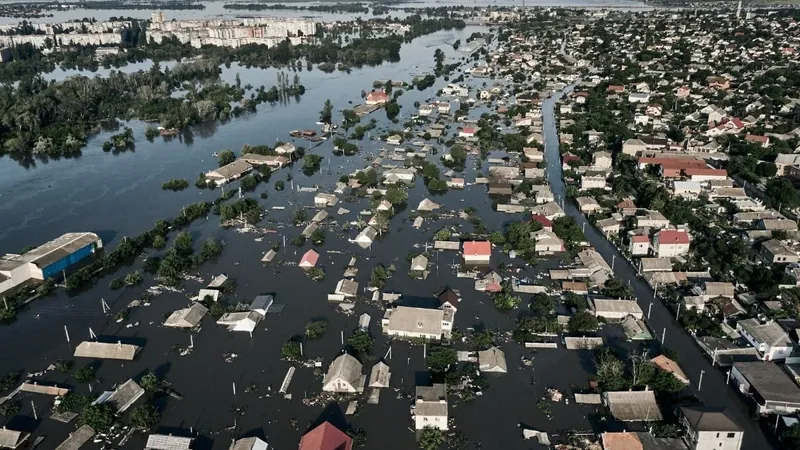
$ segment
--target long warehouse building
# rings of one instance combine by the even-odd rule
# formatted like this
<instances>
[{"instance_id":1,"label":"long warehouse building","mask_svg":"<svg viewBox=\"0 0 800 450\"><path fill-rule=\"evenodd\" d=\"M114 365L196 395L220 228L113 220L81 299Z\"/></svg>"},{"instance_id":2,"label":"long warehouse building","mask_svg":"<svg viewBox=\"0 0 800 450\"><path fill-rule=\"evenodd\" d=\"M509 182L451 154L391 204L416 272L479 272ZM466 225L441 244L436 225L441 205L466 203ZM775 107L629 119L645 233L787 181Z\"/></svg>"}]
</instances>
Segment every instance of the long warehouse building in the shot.
<instances>
[{"instance_id":1,"label":"long warehouse building","mask_svg":"<svg viewBox=\"0 0 800 450\"><path fill-rule=\"evenodd\" d=\"M6 254L0 258L0 294L14 288L31 280L42 281L58 274L94 253L104 245L97 234L87 232L68 233L20 255L14 254Z\"/></svg>"}]
</instances>

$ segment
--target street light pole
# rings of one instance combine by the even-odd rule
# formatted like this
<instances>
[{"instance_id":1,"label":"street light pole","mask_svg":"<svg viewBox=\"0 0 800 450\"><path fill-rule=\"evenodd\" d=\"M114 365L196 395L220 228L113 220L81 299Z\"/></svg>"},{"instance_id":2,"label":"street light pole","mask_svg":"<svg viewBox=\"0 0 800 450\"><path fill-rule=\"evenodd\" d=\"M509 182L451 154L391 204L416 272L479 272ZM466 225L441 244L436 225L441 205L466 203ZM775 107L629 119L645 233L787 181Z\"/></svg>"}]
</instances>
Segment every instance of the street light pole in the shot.
<instances>
[{"instance_id":1,"label":"street light pole","mask_svg":"<svg viewBox=\"0 0 800 450\"><path fill-rule=\"evenodd\" d=\"M666 328L664 328L662 334L662 338L661 343L662 341L662 346L664 345L665 341Z\"/></svg>"},{"instance_id":2,"label":"street light pole","mask_svg":"<svg viewBox=\"0 0 800 450\"><path fill-rule=\"evenodd\" d=\"M613 273L614 270L615 260L616 256L614 255L612 255L612 262L611 269Z\"/></svg>"},{"instance_id":3,"label":"street light pole","mask_svg":"<svg viewBox=\"0 0 800 450\"><path fill-rule=\"evenodd\" d=\"M698 385L698 391L700 391L702 386L703 376L705 372L704 370L701 370L700 377Z\"/></svg>"},{"instance_id":4,"label":"street light pole","mask_svg":"<svg viewBox=\"0 0 800 450\"><path fill-rule=\"evenodd\" d=\"M681 304L680 301L677 305L676 320L677 321L679 320L679 316L681 308Z\"/></svg>"}]
</instances>

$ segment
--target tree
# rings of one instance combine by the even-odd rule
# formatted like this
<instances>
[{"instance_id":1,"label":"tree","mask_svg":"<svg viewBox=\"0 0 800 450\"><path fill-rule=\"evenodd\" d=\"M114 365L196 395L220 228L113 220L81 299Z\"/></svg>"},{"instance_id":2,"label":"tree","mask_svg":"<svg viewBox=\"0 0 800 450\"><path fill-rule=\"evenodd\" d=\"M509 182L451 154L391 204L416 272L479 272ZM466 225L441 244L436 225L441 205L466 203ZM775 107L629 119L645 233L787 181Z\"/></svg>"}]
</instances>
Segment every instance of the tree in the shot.
<instances>
[{"instance_id":1,"label":"tree","mask_svg":"<svg viewBox=\"0 0 800 450\"><path fill-rule=\"evenodd\" d=\"M400 205L405 204L408 199L408 194L406 190L400 187L392 186L387 189L386 200L393 205Z\"/></svg>"},{"instance_id":2,"label":"tree","mask_svg":"<svg viewBox=\"0 0 800 450\"><path fill-rule=\"evenodd\" d=\"M797 192L792 183L786 178L780 177L771 179L766 184L765 193L771 205L775 207L782 208L787 207L792 208L798 206L800 202Z\"/></svg>"},{"instance_id":3,"label":"tree","mask_svg":"<svg viewBox=\"0 0 800 450\"><path fill-rule=\"evenodd\" d=\"M788 449L795 449L800 448L800 424L796 423L791 426L787 428L782 431L779 438L784 447Z\"/></svg>"},{"instance_id":4,"label":"tree","mask_svg":"<svg viewBox=\"0 0 800 450\"><path fill-rule=\"evenodd\" d=\"M158 392L162 390L164 384L162 380L158 376L151 372L144 375L139 383L142 388L146 391L152 393Z\"/></svg>"},{"instance_id":5,"label":"tree","mask_svg":"<svg viewBox=\"0 0 800 450\"><path fill-rule=\"evenodd\" d=\"M512 294L504 292L500 292L493 295L492 298L493 303L496 309L500 311L509 311L517 307L521 302L521 298Z\"/></svg>"},{"instance_id":6,"label":"tree","mask_svg":"<svg viewBox=\"0 0 800 450\"><path fill-rule=\"evenodd\" d=\"M366 354L370 353L374 344L374 340L367 331L362 329L357 329L348 339L347 344L352 350L361 354Z\"/></svg>"},{"instance_id":7,"label":"tree","mask_svg":"<svg viewBox=\"0 0 800 450\"><path fill-rule=\"evenodd\" d=\"M675 377L674 373L663 371L657 371L651 382L651 386L656 392L677 393L685 389L686 385Z\"/></svg>"},{"instance_id":8,"label":"tree","mask_svg":"<svg viewBox=\"0 0 800 450\"><path fill-rule=\"evenodd\" d=\"M280 180L277 180L274 185L274 189L277 191L282 191L285 189L285 185L284 181Z\"/></svg>"},{"instance_id":9,"label":"tree","mask_svg":"<svg viewBox=\"0 0 800 450\"><path fill-rule=\"evenodd\" d=\"M162 235L159 234L153 237L153 239L152 246L157 249L161 249L165 247L167 243L167 242L166 238Z\"/></svg>"},{"instance_id":10,"label":"tree","mask_svg":"<svg viewBox=\"0 0 800 450\"><path fill-rule=\"evenodd\" d=\"M327 124L332 124L332 116L333 106L328 98L324 103L322 111L320 111L320 122Z\"/></svg>"},{"instance_id":11,"label":"tree","mask_svg":"<svg viewBox=\"0 0 800 450\"><path fill-rule=\"evenodd\" d=\"M633 298L634 295L632 287L627 284L616 278L611 278L604 283L603 290L603 295L613 298Z\"/></svg>"},{"instance_id":12,"label":"tree","mask_svg":"<svg viewBox=\"0 0 800 450\"><path fill-rule=\"evenodd\" d=\"M350 109L345 109L342 111L344 119L344 129L348 129L356 124L360 122L360 117L354 110Z\"/></svg>"},{"instance_id":13,"label":"tree","mask_svg":"<svg viewBox=\"0 0 800 450\"><path fill-rule=\"evenodd\" d=\"M598 320L594 315L587 311L580 311L569 319L568 326L568 330L570 333L577 334L583 333L595 330L598 326Z\"/></svg>"},{"instance_id":14,"label":"tree","mask_svg":"<svg viewBox=\"0 0 800 450\"><path fill-rule=\"evenodd\" d=\"M297 359L301 357L301 345L299 341L292 339L283 345L281 349L281 354L283 358L288 359Z\"/></svg>"},{"instance_id":15,"label":"tree","mask_svg":"<svg viewBox=\"0 0 800 450\"><path fill-rule=\"evenodd\" d=\"M458 361L457 357L457 353L455 349L451 347L435 346L428 349L427 361L429 369L435 373L444 373L451 365L455 365Z\"/></svg>"},{"instance_id":16,"label":"tree","mask_svg":"<svg viewBox=\"0 0 800 450\"><path fill-rule=\"evenodd\" d=\"M440 447L444 440L442 431L437 428L429 427L425 427L422 432L420 438L419 445L422 450L436 450Z\"/></svg>"},{"instance_id":17,"label":"tree","mask_svg":"<svg viewBox=\"0 0 800 450\"><path fill-rule=\"evenodd\" d=\"M94 367L88 365L82 367L76 371L74 375L76 380L82 383L87 383L95 379L95 371Z\"/></svg>"},{"instance_id":18,"label":"tree","mask_svg":"<svg viewBox=\"0 0 800 450\"><path fill-rule=\"evenodd\" d=\"M374 287L380 289L384 287L386 280L390 275L384 266L380 264L374 266L371 272L369 282L369 287Z\"/></svg>"},{"instance_id":19,"label":"tree","mask_svg":"<svg viewBox=\"0 0 800 450\"><path fill-rule=\"evenodd\" d=\"M317 246L322 245L325 243L325 234L324 232L320 227L312 232L311 237L310 237L312 242Z\"/></svg>"},{"instance_id":20,"label":"tree","mask_svg":"<svg viewBox=\"0 0 800 450\"><path fill-rule=\"evenodd\" d=\"M401 106L395 101L391 101L387 103L386 102L385 107L386 115L389 120L393 120L400 114Z\"/></svg>"},{"instance_id":21,"label":"tree","mask_svg":"<svg viewBox=\"0 0 800 450\"><path fill-rule=\"evenodd\" d=\"M606 390L613 391L619 390L624 388L626 384L624 376L625 367L623 362L610 348L604 347L599 349L595 353L595 362L596 366L597 380L601 387Z\"/></svg>"},{"instance_id":22,"label":"tree","mask_svg":"<svg viewBox=\"0 0 800 450\"><path fill-rule=\"evenodd\" d=\"M105 433L110 429L114 421L114 411L108 403L89 405L84 408L81 414L81 423L90 426L96 433Z\"/></svg>"},{"instance_id":23,"label":"tree","mask_svg":"<svg viewBox=\"0 0 800 450\"><path fill-rule=\"evenodd\" d=\"M494 345L493 336L491 332L487 330L484 330L479 332L475 332L472 336L472 340L473 348L480 351L489 349Z\"/></svg>"},{"instance_id":24,"label":"tree","mask_svg":"<svg viewBox=\"0 0 800 450\"><path fill-rule=\"evenodd\" d=\"M630 370L631 374L631 385L635 387L647 385L651 382L655 373L655 368L651 362L647 352L632 351L628 356L631 366Z\"/></svg>"},{"instance_id":25,"label":"tree","mask_svg":"<svg viewBox=\"0 0 800 450\"><path fill-rule=\"evenodd\" d=\"M160 421L160 414L153 405L143 404L134 408L131 414L131 423L133 427L143 431L148 431Z\"/></svg>"},{"instance_id":26,"label":"tree","mask_svg":"<svg viewBox=\"0 0 800 450\"><path fill-rule=\"evenodd\" d=\"M305 336L310 339L317 339L321 337L326 332L328 324L325 320L312 320L306 324L305 329Z\"/></svg>"},{"instance_id":27,"label":"tree","mask_svg":"<svg viewBox=\"0 0 800 450\"><path fill-rule=\"evenodd\" d=\"M218 163L219 167L221 167L231 163L235 161L236 157L233 151L229 150L225 150L220 152L218 156Z\"/></svg>"},{"instance_id":28,"label":"tree","mask_svg":"<svg viewBox=\"0 0 800 450\"><path fill-rule=\"evenodd\" d=\"M74 362L70 360L57 360L54 364L55 369L63 373L68 373L72 370L74 366Z\"/></svg>"}]
</instances>

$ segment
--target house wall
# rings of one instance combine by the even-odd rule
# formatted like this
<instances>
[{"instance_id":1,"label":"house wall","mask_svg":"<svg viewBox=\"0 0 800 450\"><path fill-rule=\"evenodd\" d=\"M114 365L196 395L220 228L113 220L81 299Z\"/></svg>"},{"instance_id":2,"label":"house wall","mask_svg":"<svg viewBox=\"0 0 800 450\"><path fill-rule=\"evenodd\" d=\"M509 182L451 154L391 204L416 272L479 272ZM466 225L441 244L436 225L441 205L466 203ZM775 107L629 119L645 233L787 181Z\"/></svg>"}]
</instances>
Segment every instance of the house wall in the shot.
<instances>
[{"instance_id":1,"label":"house wall","mask_svg":"<svg viewBox=\"0 0 800 450\"><path fill-rule=\"evenodd\" d=\"M649 243L644 242L646 243L632 243L630 247L631 254L634 255L647 255L649 252L649 247L650 247Z\"/></svg>"},{"instance_id":2,"label":"house wall","mask_svg":"<svg viewBox=\"0 0 800 450\"><path fill-rule=\"evenodd\" d=\"M83 259L93 254L95 250L95 244L92 243L66 256L39 270L35 267L31 268L31 277L40 280L51 277L56 275L60 275L62 271L77 263Z\"/></svg>"},{"instance_id":3,"label":"house wall","mask_svg":"<svg viewBox=\"0 0 800 450\"><path fill-rule=\"evenodd\" d=\"M743 432L727 432L705 431L695 432L688 426L687 431L686 442L688 447L693 450L740 450L742 444Z\"/></svg>"},{"instance_id":4,"label":"house wall","mask_svg":"<svg viewBox=\"0 0 800 450\"><path fill-rule=\"evenodd\" d=\"M774 255L769 251L765 248L762 248L761 253L767 263L797 263L800 259L797 255Z\"/></svg>"},{"instance_id":5,"label":"house wall","mask_svg":"<svg viewBox=\"0 0 800 450\"><path fill-rule=\"evenodd\" d=\"M689 252L690 244L659 244L657 240L654 243L654 251L658 257L673 257L683 255Z\"/></svg>"},{"instance_id":6,"label":"house wall","mask_svg":"<svg viewBox=\"0 0 800 450\"><path fill-rule=\"evenodd\" d=\"M323 387L323 391L330 392L356 393L356 389L346 381L339 378L334 380L333 380Z\"/></svg>"},{"instance_id":7,"label":"house wall","mask_svg":"<svg viewBox=\"0 0 800 450\"><path fill-rule=\"evenodd\" d=\"M490 255L483 256L479 255L464 255L463 257L466 264L489 264L490 260Z\"/></svg>"},{"instance_id":8,"label":"house wall","mask_svg":"<svg viewBox=\"0 0 800 450\"><path fill-rule=\"evenodd\" d=\"M737 330L752 346L762 354L762 359L766 361L773 361L777 359L780 360L784 359L790 355L792 351L792 347L777 346L773 347L765 343L759 342L751 335L739 324L737 324Z\"/></svg>"},{"instance_id":9,"label":"house wall","mask_svg":"<svg viewBox=\"0 0 800 450\"><path fill-rule=\"evenodd\" d=\"M448 430L448 423L447 416L425 416L415 415L415 426L417 430L421 430L427 427L431 427L439 429L444 431Z\"/></svg>"},{"instance_id":10,"label":"house wall","mask_svg":"<svg viewBox=\"0 0 800 450\"><path fill-rule=\"evenodd\" d=\"M412 332L388 329L387 327L384 327L384 331L387 335L391 336L408 338L415 339L421 339L434 341L438 341L441 339L441 335L429 334L428 333Z\"/></svg>"}]
</instances>

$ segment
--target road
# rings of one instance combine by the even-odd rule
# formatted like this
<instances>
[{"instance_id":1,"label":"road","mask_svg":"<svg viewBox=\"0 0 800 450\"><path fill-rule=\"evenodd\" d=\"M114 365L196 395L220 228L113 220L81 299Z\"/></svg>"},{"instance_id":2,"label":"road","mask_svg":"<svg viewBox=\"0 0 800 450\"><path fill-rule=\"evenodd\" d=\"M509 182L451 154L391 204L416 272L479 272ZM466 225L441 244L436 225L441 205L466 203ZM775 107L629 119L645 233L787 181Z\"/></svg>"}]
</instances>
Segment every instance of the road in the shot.
<instances>
[{"instance_id":1,"label":"road","mask_svg":"<svg viewBox=\"0 0 800 450\"><path fill-rule=\"evenodd\" d=\"M757 421L750 416L745 399L731 387L726 385L726 377L720 369L714 368L690 335L674 320L673 314L661 301L654 301L652 307L651 316L648 322L659 340L665 332L665 346L677 351L680 355L679 363L691 381L690 387L694 394L709 406L726 408L745 433L742 449L765 449L774 448L760 428ZM612 244L595 228L586 219L573 203L567 200L563 206L566 213L576 219L578 226L584 228L587 240L603 257L610 265L614 259L614 272L616 277L630 284L643 311L647 311L654 297L651 287L637 276L634 268ZM554 105L564 94L572 91L574 84L544 100L542 108L543 126L548 178L557 201L565 198L565 185L562 178L562 171L559 150L559 141L554 114ZM697 390L701 372L704 372L703 378L702 391Z\"/></svg>"}]
</instances>

